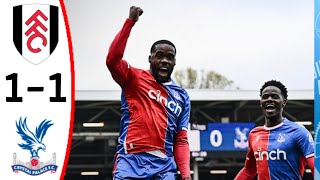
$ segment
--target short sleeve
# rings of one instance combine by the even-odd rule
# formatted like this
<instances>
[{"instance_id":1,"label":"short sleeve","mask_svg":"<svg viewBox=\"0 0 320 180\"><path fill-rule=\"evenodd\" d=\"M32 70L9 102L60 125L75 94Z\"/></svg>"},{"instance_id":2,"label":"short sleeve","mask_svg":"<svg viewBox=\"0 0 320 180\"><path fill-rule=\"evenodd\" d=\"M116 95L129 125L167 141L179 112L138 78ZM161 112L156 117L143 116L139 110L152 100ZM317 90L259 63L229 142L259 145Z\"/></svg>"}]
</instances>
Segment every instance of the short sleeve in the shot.
<instances>
[{"instance_id":1,"label":"short sleeve","mask_svg":"<svg viewBox=\"0 0 320 180\"><path fill-rule=\"evenodd\" d=\"M179 117L178 122L178 130L188 130L188 125L190 117L190 115L191 105L189 96L185 91L184 99L183 110Z\"/></svg>"},{"instance_id":2,"label":"short sleeve","mask_svg":"<svg viewBox=\"0 0 320 180\"><path fill-rule=\"evenodd\" d=\"M297 143L300 150L303 155L307 158L314 156L314 152L315 146L314 141L311 134L310 133L304 126L299 126L298 133L296 133L297 137Z\"/></svg>"}]
</instances>

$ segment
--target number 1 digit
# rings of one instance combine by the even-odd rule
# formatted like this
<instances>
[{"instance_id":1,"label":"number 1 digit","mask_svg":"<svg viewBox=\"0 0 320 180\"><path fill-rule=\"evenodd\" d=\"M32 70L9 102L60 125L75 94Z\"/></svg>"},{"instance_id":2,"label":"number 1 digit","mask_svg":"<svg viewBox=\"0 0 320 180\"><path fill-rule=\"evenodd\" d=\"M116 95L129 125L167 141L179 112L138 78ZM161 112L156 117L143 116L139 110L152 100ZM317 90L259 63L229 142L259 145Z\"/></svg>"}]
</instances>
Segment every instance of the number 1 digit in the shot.
<instances>
[{"instance_id":1,"label":"number 1 digit","mask_svg":"<svg viewBox=\"0 0 320 180\"><path fill-rule=\"evenodd\" d=\"M22 102L22 97L18 97L17 94L17 89L18 91L17 84L18 75L17 73L13 73L11 74L6 76L6 80L12 80L12 96L10 97L6 97L6 102Z\"/></svg>"},{"instance_id":2,"label":"number 1 digit","mask_svg":"<svg viewBox=\"0 0 320 180\"><path fill-rule=\"evenodd\" d=\"M50 80L56 80L56 89L55 87L56 92L55 97L50 97L50 102L66 102L66 97L61 97L61 73L57 73L55 74L50 76Z\"/></svg>"}]
</instances>

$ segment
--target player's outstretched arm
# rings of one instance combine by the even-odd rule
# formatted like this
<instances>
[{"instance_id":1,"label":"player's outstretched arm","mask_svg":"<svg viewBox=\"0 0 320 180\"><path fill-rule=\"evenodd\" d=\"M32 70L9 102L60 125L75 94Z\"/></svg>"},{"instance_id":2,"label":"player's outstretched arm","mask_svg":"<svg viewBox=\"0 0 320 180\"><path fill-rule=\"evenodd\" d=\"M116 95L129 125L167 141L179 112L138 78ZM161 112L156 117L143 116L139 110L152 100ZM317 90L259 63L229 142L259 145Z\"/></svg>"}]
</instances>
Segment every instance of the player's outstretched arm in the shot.
<instances>
[{"instance_id":1,"label":"player's outstretched arm","mask_svg":"<svg viewBox=\"0 0 320 180\"><path fill-rule=\"evenodd\" d=\"M129 17L128 17L119 33L116 36L112 42L109 48L109 51L106 60L106 64L112 75L115 81L121 86L124 84L128 77L127 71L129 66L128 66L127 62L123 61L122 60L127 42L128 39L132 28L137 20L138 22L139 17L143 12L141 8L132 6L130 9L129 13Z\"/></svg>"},{"instance_id":2,"label":"player's outstretched arm","mask_svg":"<svg viewBox=\"0 0 320 180\"><path fill-rule=\"evenodd\" d=\"M129 16L119 33L116 36L112 42L109 48L109 53L108 53L106 62L109 68L109 65L113 65L113 63L116 63L122 59L127 41L129 37L131 30L135 23L136 22L138 21L140 15L142 15L143 11L140 7L131 6L129 12Z\"/></svg>"}]
</instances>

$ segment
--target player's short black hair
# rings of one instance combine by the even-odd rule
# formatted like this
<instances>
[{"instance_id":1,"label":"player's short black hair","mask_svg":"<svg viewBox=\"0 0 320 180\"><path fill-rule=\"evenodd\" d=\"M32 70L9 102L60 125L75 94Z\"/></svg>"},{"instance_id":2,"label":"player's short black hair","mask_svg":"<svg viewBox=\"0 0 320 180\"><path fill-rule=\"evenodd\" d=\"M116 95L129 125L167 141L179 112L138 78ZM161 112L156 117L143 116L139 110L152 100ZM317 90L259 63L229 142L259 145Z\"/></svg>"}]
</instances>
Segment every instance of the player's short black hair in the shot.
<instances>
[{"instance_id":1,"label":"player's short black hair","mask_svg":"<svg viewBox=\"0 0 320 180\"><path fill-rule=\"evenodd\" d=\"M270 86L274 86L279 88L280 89L283 96L287 101L288 94L287 94L288 92L286 87L279 81L274 80L270 80L270 81L265 82L263 86L261 87L260 92L260 96L262 95L262 91L267 87Z\"/></svg>"},{"instance_id":2,"label":"player's short black hair","mask_svg":"<svg viewBox=\"0 0 320 180\"><path fill-rule=\"evenodd\" d=\"M171 42L168 40L159 40L154 43L153 44L151 47L150 53L156 52L155 51L155 46L159 44L167 44L173 46L175 50L175 55L177 51L175 45Z\"/></svg>"}]
</instances>

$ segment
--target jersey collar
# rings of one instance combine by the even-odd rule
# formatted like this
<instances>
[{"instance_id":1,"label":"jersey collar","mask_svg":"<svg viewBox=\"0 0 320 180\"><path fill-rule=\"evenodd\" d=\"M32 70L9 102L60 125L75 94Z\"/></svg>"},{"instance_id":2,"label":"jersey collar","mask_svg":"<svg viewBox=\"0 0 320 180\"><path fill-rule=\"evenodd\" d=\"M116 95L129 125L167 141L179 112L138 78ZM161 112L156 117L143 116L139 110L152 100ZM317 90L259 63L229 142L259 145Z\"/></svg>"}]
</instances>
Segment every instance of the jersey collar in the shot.
<instances>
[{"instance_id":1,"label":"jersey collar","mask_svg":"<svg viewBox=\"0 0 320 180\"><path fill-rule=\"evenodd\" d=\"M283 121L277 125L272 127L268 127L264 125L265 126L263 126L265 130L272 130L278 128L284 124L284 121Z\"/></svg>"},{"instance_id":2,"label":"jersey collar","mask_svg":"<svg viewBox=\"0 0 320 180\"><path fill-rule=\"evenodd\" d=\"M169 82L161 83L164 85L172 85L173 84L171 79Z\"/></svg>"}]
</instances>

